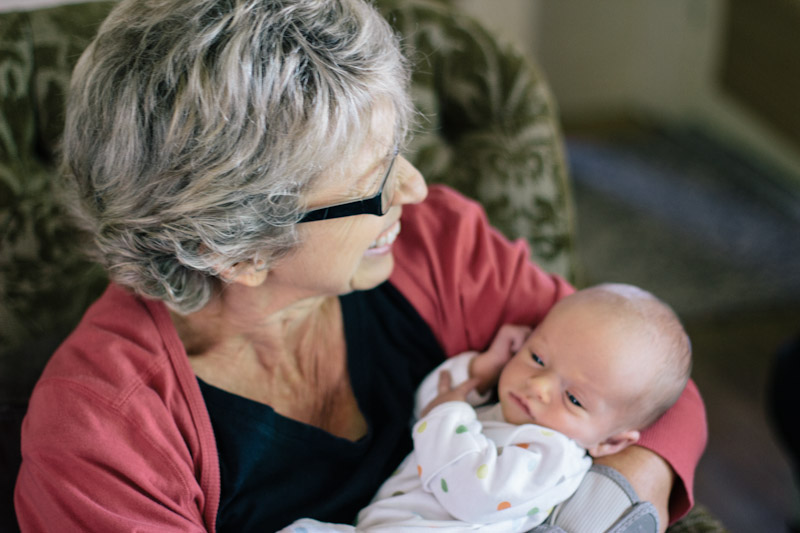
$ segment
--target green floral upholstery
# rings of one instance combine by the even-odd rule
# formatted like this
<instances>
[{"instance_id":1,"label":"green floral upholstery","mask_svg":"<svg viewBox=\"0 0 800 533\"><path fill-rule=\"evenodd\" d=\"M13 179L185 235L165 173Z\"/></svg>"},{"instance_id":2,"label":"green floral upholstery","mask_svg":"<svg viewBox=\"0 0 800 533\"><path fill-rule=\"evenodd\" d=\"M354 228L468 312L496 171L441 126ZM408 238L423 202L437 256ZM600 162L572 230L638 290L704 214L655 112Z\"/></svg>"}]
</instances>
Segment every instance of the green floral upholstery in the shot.
<instances>
[{"instance_id":1,"label":"green floral upholstery","mask_svg":"<svg viewBox=\"0 0 800 533\"><path fill-rule=\"evenodd\" d=\"M63 124L63 101L71 70L82 50L86 46L111 6L104 4L89 4L21 13L0 14L0 168L0 332L0 389L5 399L26 396L44 361L58 342L77 322L86 307L98 294L104 285L102 272L85 261L76 249L74 233L53 192L58 141Z\"/></svg>"}]
</instances>

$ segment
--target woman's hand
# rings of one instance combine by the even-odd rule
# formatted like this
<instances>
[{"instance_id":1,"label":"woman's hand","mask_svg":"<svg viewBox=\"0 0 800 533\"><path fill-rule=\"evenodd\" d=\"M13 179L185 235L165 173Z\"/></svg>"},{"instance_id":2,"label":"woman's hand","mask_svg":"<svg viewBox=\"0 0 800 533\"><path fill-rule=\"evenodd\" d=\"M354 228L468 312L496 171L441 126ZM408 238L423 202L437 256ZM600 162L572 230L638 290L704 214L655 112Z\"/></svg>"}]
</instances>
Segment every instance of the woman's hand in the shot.
<instances>
[{"instance_id":1,"label":"woman's hand","mask_svg":"<svg viewBox=\"0 0 800 533\"><path fill-rule=\"evenodd\" d=\"M466 397L471 390L475 389L478 383L478 379L472 378L455 388L452 388L452 376L448 371L444 370L439 373L438 390L438 396L431 401L421 412L420 416L424 417L435 407L441 404L451 401L466 401Z\"/></svg>"},{"instance_id":2,"label":"woman's hand","mask_svg":"<svg viewBox=\"0 0 800 533\"><path fill-rule=\"evenodd\" d=\"M504 366L510 359L522 346L532 331L530 327L519 325L506 324L501 327L487 350L474 358L470 363L469 376L478 380L477 390L481 394L494 387Z\"/></svg>"}]
</instances>

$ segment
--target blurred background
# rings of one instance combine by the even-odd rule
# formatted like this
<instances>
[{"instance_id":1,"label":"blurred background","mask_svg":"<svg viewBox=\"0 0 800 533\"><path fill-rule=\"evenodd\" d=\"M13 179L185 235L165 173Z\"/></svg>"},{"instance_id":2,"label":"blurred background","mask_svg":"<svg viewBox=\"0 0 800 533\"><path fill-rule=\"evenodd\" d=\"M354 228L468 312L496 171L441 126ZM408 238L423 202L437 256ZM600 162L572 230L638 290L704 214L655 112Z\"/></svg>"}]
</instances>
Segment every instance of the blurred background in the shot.
<instances>
[{"instance_id":1,"label":"blurred background","mask_svg":"<svg viewBox=\"0 0 800 533\"><path fill-rule=\"evenodd\" d=\"M602 281L622 281L641 285L667 300L682 317L691 336L695 354L694 378L706 399L711 439L697 474L696 497L733 532L797 531L800 503L787 452L773 425L768 408L775 354L800 331L800 0L556 0L456 0L457 4L519 48L545 72L560 110L575 189L581 286ZM796 396L787 410L800 407Z\"/></svg>"}]
</instances>

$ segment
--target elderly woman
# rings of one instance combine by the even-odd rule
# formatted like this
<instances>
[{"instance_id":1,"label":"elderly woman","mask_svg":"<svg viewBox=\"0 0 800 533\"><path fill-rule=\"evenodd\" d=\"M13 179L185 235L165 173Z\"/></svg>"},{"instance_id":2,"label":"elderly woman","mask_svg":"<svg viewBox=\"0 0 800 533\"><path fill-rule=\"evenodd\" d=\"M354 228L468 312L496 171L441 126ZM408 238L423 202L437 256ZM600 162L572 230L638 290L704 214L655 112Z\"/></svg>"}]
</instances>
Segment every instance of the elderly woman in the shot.
<instances>
[{"instance_id":1,"label":"elderly woman","mask_svg":"<svg viewBox=\"0 0 800 533\"><path fill-rule=\"evenodd\" d=\"M408 73L393 34L375 10L361 0L124 0L110 15L79 62L73 77L64 142L64 169L76 214L91 234L93 256L107 269L112 283L51 360L35 390L23 429L23 462L14 499L23 531L273 531L304 515L331 522L349 522L411 448L408 427L416 384L446 356L486 346L501 323L538 323L554 302L573 289L530 263L525 245L509 243L488 227L480 208L450 190L431 187L401 153L412 113L406 90ZM705 439L702 404L692 384L676 407L643 438L643 445L607 459L665 516L671 492L674 518L691 505L691 478Z\"/></svg>"}]
</instances>

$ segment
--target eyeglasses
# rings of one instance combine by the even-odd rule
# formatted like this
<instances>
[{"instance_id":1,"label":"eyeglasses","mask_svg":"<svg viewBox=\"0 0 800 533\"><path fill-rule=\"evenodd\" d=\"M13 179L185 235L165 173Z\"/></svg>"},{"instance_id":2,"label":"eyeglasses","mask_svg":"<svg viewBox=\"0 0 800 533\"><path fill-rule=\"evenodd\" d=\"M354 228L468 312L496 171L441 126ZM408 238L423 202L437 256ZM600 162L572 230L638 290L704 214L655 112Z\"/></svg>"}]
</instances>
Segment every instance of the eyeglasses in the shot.
<instances>
[{"instance_id":1,"label":"eyeglasses","mask_svg":"<svg viewBox=\"0 0 800 533\"><path fill-rule=\"evenodd\" d=\"M395 187L389 183L395 161L400 149L395 146L393 154L380 188L374 196L336 205L311 210L303 214L298 222L300 223L367 214L379 216L383 216L390 208Z\"/></svg>"}]
</instances>

